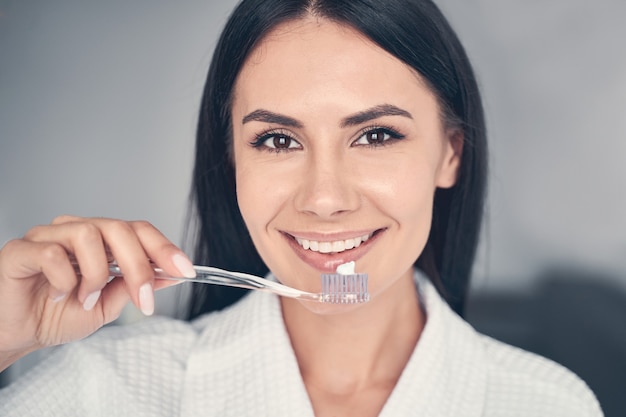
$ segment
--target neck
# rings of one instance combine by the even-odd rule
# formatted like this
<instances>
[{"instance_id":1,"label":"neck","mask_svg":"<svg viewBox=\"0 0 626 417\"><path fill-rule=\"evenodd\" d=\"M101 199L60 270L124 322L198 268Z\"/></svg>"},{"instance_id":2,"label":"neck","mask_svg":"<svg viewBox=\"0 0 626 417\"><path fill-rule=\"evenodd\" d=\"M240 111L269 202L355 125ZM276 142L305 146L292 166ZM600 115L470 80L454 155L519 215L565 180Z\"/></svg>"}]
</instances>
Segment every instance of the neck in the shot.
<instances>
[{"instance_id":1,"label":"neck","mask_svg":"<svg viewBox=\"0 0 626 417\"><path fill-rule=\"evenodd\" d=\"M411 355L424 326L425 318L420 307L411 270L389 288L366 304L346 313L330 315L322 315L313 313L296 300L281 299L286 328L290 337L305 385L309 387L323 387L327 391L337 395L349 395L376 387L385 388L390 392L394 387Z\"/></svg>"}]
</instances>

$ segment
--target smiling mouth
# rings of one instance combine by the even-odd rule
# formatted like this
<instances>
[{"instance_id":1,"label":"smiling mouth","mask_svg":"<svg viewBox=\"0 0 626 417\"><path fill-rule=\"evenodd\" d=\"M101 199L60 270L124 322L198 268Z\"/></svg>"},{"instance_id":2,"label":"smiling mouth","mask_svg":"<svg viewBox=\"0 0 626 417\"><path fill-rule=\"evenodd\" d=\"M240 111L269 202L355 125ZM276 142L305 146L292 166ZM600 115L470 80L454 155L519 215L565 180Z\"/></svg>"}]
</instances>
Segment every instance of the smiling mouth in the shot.
<instances>
[{"instance_id":1,"label":"smiling mouth","mask_svg":"<svg viewBox=\"0 0 626 417\"><path fill-rule=\"evenodd\" d=\"M352 249L357 248L376 234L382 230L377 230L377 231L357 237L343 240L329 241L317 241L293 237L298 244L305 250L326 254L335 253L340 253Z\"/></svg>"}]
</instances>

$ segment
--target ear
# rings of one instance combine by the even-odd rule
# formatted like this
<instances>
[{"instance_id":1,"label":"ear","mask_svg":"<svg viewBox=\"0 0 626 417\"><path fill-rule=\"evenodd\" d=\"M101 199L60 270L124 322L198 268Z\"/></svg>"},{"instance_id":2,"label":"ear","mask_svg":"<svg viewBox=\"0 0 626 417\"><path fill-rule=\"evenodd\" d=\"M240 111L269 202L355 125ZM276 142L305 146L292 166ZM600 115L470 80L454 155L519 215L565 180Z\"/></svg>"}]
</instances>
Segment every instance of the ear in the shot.
<instances>
[{"instance_id":1,"label":"ear","mask_svg":"<svg viewBox=\"0 0 626 417\"><path fill-rule=\"evenodd\" d=\"M464 136L462 130L456 128L447 130L440 168L437 177L436 186L442 188L449 188L455 185L458 177L461 164L462 151L463 151Z\"/></svg>"}]
</instances>

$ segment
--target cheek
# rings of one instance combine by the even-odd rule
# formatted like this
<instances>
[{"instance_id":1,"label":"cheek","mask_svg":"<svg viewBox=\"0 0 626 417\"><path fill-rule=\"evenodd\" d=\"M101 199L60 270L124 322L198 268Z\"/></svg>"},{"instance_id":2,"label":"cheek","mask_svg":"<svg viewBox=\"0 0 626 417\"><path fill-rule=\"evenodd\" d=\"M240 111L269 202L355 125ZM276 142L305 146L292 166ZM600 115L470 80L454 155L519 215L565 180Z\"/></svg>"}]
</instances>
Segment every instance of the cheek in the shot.
<instances>
[{"instance_id":1,"label":"cheek","mask_svg":"<svg viewBox=\"0 0 626 417\"><path fill-rule=\"evenodd\" d=\"M435 188L435 170L426 163L422 163L416 158L394 166L394 175L388 175L384 181L380 181L375 201L379 211L383 212L393 220L398 234L397 239L393 244L397 244L398 255L403 258L401 263L413 263L421 253L429 235L431 225Z\"/></svg>"},{"instance_id":2,"label":"cheek","mask_svg":"<svg viewBox=\"0 0 626 417\"><path fill-rule=\"evenodd\" d=\"M395 213L394 217L404 220L414 220L417 213L430 210L435 189L435 170L430 161L415 155L406 154L399 158L395 158L388 163L381 164L380 160L377 164L371 164L377 169L363 169L359 175L362 179L363 189L367 189L380 210Z\"/></svg>"},{"instance_id":3,"label":"cheek","mask_svg":"<svg viewBox=\"0 0 626 417\"><path fill-rule=\"evenodd\" d=\"M256 234L255 230L262 224L262 220L267 214L265 212L272 200L264 197L269 191L261 179L255 176L251 170L246 168L246 164L241 162L237 164L236 173L236 192L239 208L245 223L252 235Z\"/></svg>"},{"instance_id":4,"label":"cheek","mask_svg":"<svg viewBox=\"0 0 626 417\"><path fill-rule=\"evenodd\" d=\"M433 201L435 189L434 180L434 170L429 162L413 153L412 155L405 154L403 158L396 158L395 163L385 166L380 166L381 170L370 170L370 181L366 182L369 195L368 199L376 208L372 211L374 218L380 218L390 227L381 244L370 257L362 261L359 266L370 275L370 293L374 296L382 293L400 279L410 276L414 264L422 252L427 241L431 225Z\"/></svg>"},{"instance_id":5,"label":"cheek","mask_svg":"<svg viewBox=\"0 0 626 417\"><path fill-rule=\"evenodd\" d=\"M263 232L267 231L268 226L281 210L289 196L292 182L284 173L278 172L270 164L260 163L252 157L244 155L244 157L240 157L236 165L236 189L238 204L243 218L255 244L259 243Z\"/></svg>"},{"instance_id":6,"label":"cheek","mask_svg":"<svg viewBox=\"0 0 626 417\"><path fill-rule=\"evenodd\" d=\"M250 232L254 229L259 220L257 219L263 216L263 208L268 205L259 204L268 187L262 176L263 172L256 169L250 160L251 158L250 151L244 147L241 137L241 133L236 130L234 132L233 156L235 167L235 173L236 193L238 205L244 221Z\"/></svg>"}]
</instances>

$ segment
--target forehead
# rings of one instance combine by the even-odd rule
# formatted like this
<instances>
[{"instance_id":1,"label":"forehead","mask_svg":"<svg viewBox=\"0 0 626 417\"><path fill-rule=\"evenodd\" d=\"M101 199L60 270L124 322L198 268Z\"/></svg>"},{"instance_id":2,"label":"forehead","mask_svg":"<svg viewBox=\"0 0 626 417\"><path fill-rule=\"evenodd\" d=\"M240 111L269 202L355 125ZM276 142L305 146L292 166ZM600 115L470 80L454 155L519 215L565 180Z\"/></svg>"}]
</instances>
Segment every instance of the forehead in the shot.
<instances>
[{"instance_id":1,"label":"forehead","mask_svg":"<svg viewBox=\"0 0 626 417\"><path fill-rule=\"evenodd\" d=\"M326 19L311 17L289 21L277 26L264 36L251 53L248 62L252 64L259 63L268 55L272 55L272 51L278 54L294 54L301 59L307 59L313 56L333 56L337 58L347 52L346 48L350 48L350 51L373 54L379 54L388 55L388 58L394 58L360 32L349 25L337 23ZM304 45L308 48L303 49Z\"/></svg>"},{"instance_id":2,"label":"forehead","mask_svg":"<svg viewBox=\"0 0 626 417\"><path fill-rule=\"evenodd\" d=\"M381 89L404 91L409 84L423 88L428 88L417 72L350 26L340 24L323 19L309 17L304 19L283 23L271 31L264 37L250 54L240 72L234 89L235 99L240 93L251 94L262 94L265 86L280 86L282 90L303 94L310 87L331 89L335 87L347 90L361 90L365 84L372 90Z\"/></svg>"}]
</instances>

